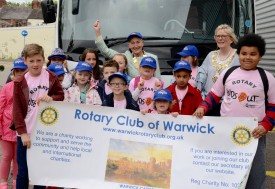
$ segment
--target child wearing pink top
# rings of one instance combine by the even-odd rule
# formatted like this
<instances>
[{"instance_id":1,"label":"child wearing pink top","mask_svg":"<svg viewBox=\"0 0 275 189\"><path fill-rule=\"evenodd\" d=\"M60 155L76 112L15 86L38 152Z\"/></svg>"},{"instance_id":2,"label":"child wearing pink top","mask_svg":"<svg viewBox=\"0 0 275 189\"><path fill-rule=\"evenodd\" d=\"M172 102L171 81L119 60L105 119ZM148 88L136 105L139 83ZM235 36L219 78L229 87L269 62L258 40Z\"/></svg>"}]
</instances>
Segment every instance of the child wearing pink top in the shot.
<instances>
[{"instance_id":1,"label":"child wearing pink top","mask_svg":"<svg viewBox=\"0 0 275 189\"><path fill-rule=\"evenodd\" d=\"M16 157L16 140L17 142L16 132L11 130L10 127L12 121L13 101L13 95L14 81L11 81L3 86L2 90L0 92L0 134L2 153L2 158L0 168L0 189L8 189L8 178L10 171L12 161L13 165L13 188L15 189L16 185L17 166ZM22 77L27 68L27 66L24 62L22 58L18 58L13 62L14 64L12 71L12 77L11 75L12 80Z\"/></svg>"},{"instance_id":2,"label":"child wearing pink top","mask_svg":"<svg viewBox=\"0 0 275 189\"><path fill-rule=\"evenodd\" d=\"M172 96L169 90L165 89L160 89L156 91L155 90L153 101L153 110L147 111L149 110L141 110L140 112L143 114L147 113L160 114L170 114L174 117L176 117L180 114L177 112L171 112L172 108Z\"/></svg>"},{"instance_id":3,"label":"child wearing pink top","mask_svg":"<svg viewBox=\"0 0 275 189\"><path fill-rule=\"evenodd\" d=\"M196 116L200 118L210 109L212 109L219 101L223 97L221 108L221 116L230 117L257 117L259 122L258 126L252 132L252 136L257 139L259 139L257 150L254 158L249 176L246 186L247 189L265 189L265 147L266 133L274 128L275 122L275 79L272 74L257 67L261 58L265 53L265 42L263 38L255 34L249 34L239 39L237 46L237 52L239 56L240 67L236 68L226 79L225 75L227 71L226 69L218 79L205 99L200 105L194 114ZM263 74L265 75L266 81L263 81Z\"/></svg>"},{"instance_id":4,"label":"child wearing pink top","mask_svg":"<svg viewBox=\"0 0 275 189\"><path fill-rule=\"evenodd\" d=\"M45 62L44 52L43 47L37 44L29 44L24 47L24 61L28 67L28 71L24 76L19 78L14 81L13 100L13 122L12 129L16 129L17 135L17 157L18 171L16 180L17 188L24 189L29 189L29 182L27 160L27 149L31 147L31 134L34 127L38 112L38 108L40 101L50 102L51 101L62 101L64 98L64 93L61 85L57 77L51 72L44 69L43 66ZM34 189L46 188L44 186L34 186Z\"/></svg>"},{"instance_id":5,"label":"child wearing pink top","mask_svg":"<svg viewBox=\"0 0 275 189\"><path fill-rule=\"evenodd\" d=\"M189 81L189 84L191 84L191 86L195 88L196 86L196 78L198 70L198 63L199 65L198 59L199 53L197 47L193 45L186 45L181 52L177 53L177 54L181 56L181 60L184 60L190 63L192 71L191 73L191 77Z\"/></svg>"},{"instance_id":6,"label":"child wearing pink top","mask_svg":"<svg viewBox=\"0 0 275 189\"><path fill-rule=\"evenodd\" d=\"M129 85L129 89L131 92L133 97L137 102L141 110L147 110L149 111L153 109L153 105L152 100L154 95L154 91L155 91L163 87L163 82L157 78L152 76L154 73L157 67L157 65L156 60L152 57L146 56L148 57L144 57L141 61L139 70L141 75L136 77L131 80Z\"/></svg>"},{"instance_id":7,"label":"child wearing pink top","mask_svg":"<svg viewBox=\"0 0 275 189\"><path fill-rule=\"evenodd\" d=\"M65 91L65 95L64 102L79 103L91 105L101 105L102 103L100 96L96 89L96 85L92 80L91 82L92 72L92 65L89 63L79 61L75 69L74 75L75 81L73 85Z\"/></svg>"}]
</instances>

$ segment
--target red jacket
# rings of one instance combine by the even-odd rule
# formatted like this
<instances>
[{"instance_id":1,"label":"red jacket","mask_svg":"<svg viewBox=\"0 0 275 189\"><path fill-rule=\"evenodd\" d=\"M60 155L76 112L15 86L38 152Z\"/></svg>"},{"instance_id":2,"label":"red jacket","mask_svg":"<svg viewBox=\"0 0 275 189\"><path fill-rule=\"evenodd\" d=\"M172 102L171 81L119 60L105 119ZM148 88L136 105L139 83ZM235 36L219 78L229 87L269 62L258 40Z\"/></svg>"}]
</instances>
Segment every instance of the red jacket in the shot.
<instances>
[{"instance_id":1,"label":"red jacket","mask_svg":"<svg viewBox=\"0 0 275 189\"><path fill-rule=\"evenodd\" d=\"M177 112L181 115L192 115L198 107L199 105L202 101L201 93L196 89L193 87L188 83L188 90L183 100L182 101L182 106L180 111L179 105L179 101L176 93L175 86L176 88L176 83L172 84L167 89L171 92L174 104L172 107L172 112Z\"/></svg>"},{"instance_id":2,"label":"red jacket","mask_svg":"<svg viewBox=\"0 0 275 189\"><path fill-rule=\"evenodd\" d=\"M29 97L29 89L25 78L24 76L14 81L14 89L13 96L14 100L13 105L13 120L14 126L18 134L20 135L24 133L27 133L25 121L24 120L27 114ZM63 101L64 99L64 93L61 85L57 77L51 72L47 70L49 73L49 88L48 95L53 98L54 101Z\"/></svg>"}]
</instances>

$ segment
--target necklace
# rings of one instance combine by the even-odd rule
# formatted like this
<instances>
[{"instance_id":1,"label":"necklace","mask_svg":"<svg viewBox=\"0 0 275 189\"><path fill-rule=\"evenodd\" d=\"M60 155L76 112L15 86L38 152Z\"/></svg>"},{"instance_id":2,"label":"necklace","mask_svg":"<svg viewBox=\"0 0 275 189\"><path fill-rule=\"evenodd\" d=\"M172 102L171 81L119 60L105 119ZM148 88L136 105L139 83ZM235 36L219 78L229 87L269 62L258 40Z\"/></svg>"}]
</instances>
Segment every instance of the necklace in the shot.
<instances>
[{"instance_id":1,"label":"necklace","mask_svg":"<svg viewBox=\"0 0 275 189\"><path fill-rule=\"evenodd\" d=\"M228 60L225 62L219 62L217 58L218 51L217 53L217 51L213 51L212 58L212 65L214 69L215 67L216 72L214 76L212 78L213 82L215 83L219 76L220 76L220 72L225 69L230 65L232 61L235 56L236 52L235 51L233 55L232 55L230 59L228 59L228 58L230 54L229 52L229 55L223 60Z\"/></svg>"},{"instance_id":2,"label":"necklace","mask_svg":"<svg viewBox=\"0 0 275 189\"><path fill-rule=\"evenodd\" d=\"M217 50L218 54L218 57L220 61L226 61L224 60L228 59L229 55L230 56L232 48L231 47L227 55L224 59L221 59L220 54L220 49L219 52Z\"/></svg>"}]
</instances>

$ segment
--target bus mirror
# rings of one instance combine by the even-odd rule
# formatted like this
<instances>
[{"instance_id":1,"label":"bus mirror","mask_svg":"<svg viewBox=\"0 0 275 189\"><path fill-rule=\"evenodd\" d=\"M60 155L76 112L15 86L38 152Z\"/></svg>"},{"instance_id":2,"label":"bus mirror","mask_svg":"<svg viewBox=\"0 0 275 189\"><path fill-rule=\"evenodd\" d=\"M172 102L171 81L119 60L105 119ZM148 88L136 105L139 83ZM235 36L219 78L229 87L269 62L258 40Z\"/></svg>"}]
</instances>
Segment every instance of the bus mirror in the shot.
<instances>
[{"instance_id":1,"label":"bus mirror","mask_svg":"<svg viewBox=\"0 0 275 189\"><path fill-rule=\"evenodd\" d=\"M44 21L46 23L54 23L56 20L56 6L54 4L52 0L42 0L41 3L42 12Z\"/></svg>"},{"instance_id":2,"label":"bus mirror","mask_svg":"<svg viewBox=\"0 0 275 189\"><path fill-rule=\"evenodd\" d=\"M73 15L77 15L79 12L79 0L72 0L72 13Z\"/></svg>"}]
</instances>

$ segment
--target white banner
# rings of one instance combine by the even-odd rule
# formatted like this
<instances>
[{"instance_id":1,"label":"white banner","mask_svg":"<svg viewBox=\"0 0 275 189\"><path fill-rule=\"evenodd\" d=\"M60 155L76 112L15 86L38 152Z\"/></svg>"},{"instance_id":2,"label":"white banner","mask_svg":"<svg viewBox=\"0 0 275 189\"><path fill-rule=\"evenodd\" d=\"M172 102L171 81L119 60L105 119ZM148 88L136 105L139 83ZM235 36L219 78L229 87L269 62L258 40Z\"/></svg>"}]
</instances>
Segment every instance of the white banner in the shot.
<instances>
[{"instance_id":1,"label":"white banner","mask_svg":"<svg viewBox=\"0 0 275 189\"><path fill-rule=\"evenodd\" d=\"M191 116L179 116L175 118L170 115L154 114L141 115L141 113L129 110L66 103L62 102L53 102L51 103L41 103L36 127L32 133L32 145L27 154L28 158L29 177L32 184L39 185L79 188L116 189L120 188L147 189L169 188L174 189L186 188L190 189L237 188L245 188L246 183L252 161L256 152L258 141L252 137L251 131L258 125L257 118L231 118L205 117L201 120Z\"/></svg>"}]
</instances>

